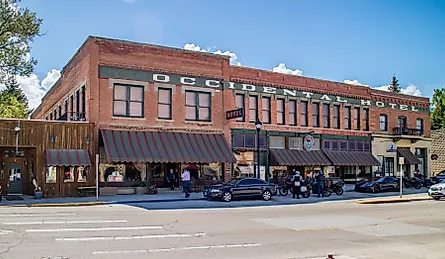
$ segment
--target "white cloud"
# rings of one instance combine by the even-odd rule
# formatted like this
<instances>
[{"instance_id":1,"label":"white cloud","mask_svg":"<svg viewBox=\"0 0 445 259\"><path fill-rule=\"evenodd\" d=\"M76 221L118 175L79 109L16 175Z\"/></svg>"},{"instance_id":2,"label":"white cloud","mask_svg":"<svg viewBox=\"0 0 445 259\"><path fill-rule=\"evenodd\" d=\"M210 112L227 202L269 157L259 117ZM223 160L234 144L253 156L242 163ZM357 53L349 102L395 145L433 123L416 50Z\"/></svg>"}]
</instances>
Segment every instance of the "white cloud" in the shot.
<instances>
[{"instance_id":1,"label":"white cloud","mask_svg":"<svg viewBox=\"0 0 445 259\"><path fill-rule=\"evenodd\" d=\"M60 70L52 69L41 82L36 74L32 74L29 76L17 76L17 81L27 97L29 101L29 108L36 108L41 102L42 98L45 94L53 85L60 77ZM0 91L6 87L0 83Z\"/></svg>"},{"instance_id":2,"label":"white cloud","mask_svg":"<svg viewBox=\"0 0 445 259\"><path fill-rule=\"evenodd\" d=\"M303 73L302 71L297 69L295 70L293 70L289 68L288 69L284 63L280 63L280 64L272 69L273 72L282 73L288 74L301 76Z\"/></svg>"},{"instance_id":3,"label":"white cloud","mask_svg":"<svg viewBox=\"0 0 445 259\"><path fill-rule=\"evenodd\" d=\"M361 83L357 80L349 80L347 79L343 81L344 83L349 84L363 86L369 86Z\"/></svg>"},{"instance_id":4,"label":"white cloud","mask_svg":"<svg viewBox=\"0 0 445 259\"><path fill-rule=\"evenodd\" d=\"M230 57L230 64L233 65L241 66L241 64L238 60L238 56L235 53L228 51L215 50L215 48L208 48L206 49L202 48L199 46L192 43L186 43L183 48L187 50L198 51L203 52L216 54L228 56Z\"/></svg>"}]
</instances>

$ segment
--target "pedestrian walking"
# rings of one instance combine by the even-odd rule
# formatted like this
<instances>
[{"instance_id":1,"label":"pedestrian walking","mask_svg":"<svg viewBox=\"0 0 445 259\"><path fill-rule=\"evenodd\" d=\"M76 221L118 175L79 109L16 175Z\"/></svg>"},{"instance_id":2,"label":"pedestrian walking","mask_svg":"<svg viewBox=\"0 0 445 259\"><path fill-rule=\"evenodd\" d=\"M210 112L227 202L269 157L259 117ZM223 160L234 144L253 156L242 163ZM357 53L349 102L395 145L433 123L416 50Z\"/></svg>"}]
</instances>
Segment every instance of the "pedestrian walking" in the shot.
<instances>
[{"instance_id":1,"label":"pedestrian walking","mask_svg":"<svg viewBox=\"0 0 445 259\"><path fill-rule=\"evenodd\" d=\"M183 190L185 194L185 198L189 198L190 196L190 173L186 167L183 172L181 176L181 180L183 181Z\"/></svg>"},{"instance_id":2,"label":"pedestrian walking","mask_svg":"<svg viewBox=\"0 0 445 259\"><path fill-rule=\"evenodd\" d=\"M170 186L171 190L174 190L176 186L176 175L174 171L174 169L170 169L168 177L168 182Z\"/></svg>"},{"instance_id":3,"label":"pedestrian walking","mask_svg":"<svg viewBox=\"0 0 445 259\"><path fill-rule=\"evenodd\" d=\"M324 198L324 192L325 178L324 174L322 170L321 169L319 173L316 178L316 179L318 190L318 198L320 198L320 196Z\"/></svg>"},{"instance_id":4,"label":"pedestrian walking","mask_svg":"<svg viewBox=\"0 0 445 259\"><path fill-rule=\"evenodd\" d=\"M299 171L296 171L294 175L292 180L293 182L293 198L294 200L296 195L298 200L299 198L300 200L301 188L301 182L302 178Z\"/></svg>"}]
</instances>

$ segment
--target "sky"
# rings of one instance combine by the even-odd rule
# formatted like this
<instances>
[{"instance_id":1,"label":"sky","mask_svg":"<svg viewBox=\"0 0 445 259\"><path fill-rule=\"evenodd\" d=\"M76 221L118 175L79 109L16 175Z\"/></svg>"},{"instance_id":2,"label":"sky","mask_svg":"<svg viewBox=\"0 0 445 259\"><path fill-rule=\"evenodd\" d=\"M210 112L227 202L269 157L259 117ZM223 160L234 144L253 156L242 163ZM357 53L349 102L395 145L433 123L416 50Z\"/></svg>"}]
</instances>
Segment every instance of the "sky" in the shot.
<instances>
[{"instance_id":1,"label":"sky","mask_svg":"<svg viewBox=\"0 0 445 259\"><path fill-rule=\"evenodd\" d=\"M40 0L22 0L21 6L31 8L43 21L42 31L46 34L33 41L31 55L39 61L31 77L18 78L21 85L30 99L31 106L36 107L45 93L60 76L60 71L89 35L116 38L221 54L231 56L231 64L270 70L276 72L300 75L354 84L359 84L385 90L395 73L405 94L431 97L433 89L445 87L445 47L445 0L370 0L287 0L283 1L241 0L212 1L206 0L66 0L62 1Z\"/></svg>"}]
</instances>

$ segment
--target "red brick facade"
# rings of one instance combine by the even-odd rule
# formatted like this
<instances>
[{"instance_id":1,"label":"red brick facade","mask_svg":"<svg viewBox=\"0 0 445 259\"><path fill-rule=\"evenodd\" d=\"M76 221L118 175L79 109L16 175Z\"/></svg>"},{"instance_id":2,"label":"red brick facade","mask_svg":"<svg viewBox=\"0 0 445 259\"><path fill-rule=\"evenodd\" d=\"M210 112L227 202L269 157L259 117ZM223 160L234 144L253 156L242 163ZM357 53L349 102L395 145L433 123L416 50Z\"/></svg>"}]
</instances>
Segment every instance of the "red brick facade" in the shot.
<instances>
[{"instance_id":1,"label":"red brick facade","mask_svg":"<svg viewBox=\"0 0 445 259\"><path fill-rule=\"evenodd\" d=\"M133 83L144 85L144 118L131 118L113 117L113 88L109 78L99 78L99 67L103 66L127 69L133 71L148 71L221 80L304 91L350 98L363 99L402 105L421 107L425 109L429 109L429 99L391 93L376 90L366 87L352 85L300 76L296 76L255 69L229 65L229 58L224 56L117 40L89 37L64 69L61 78L43 99L42 103L32 115L32 118L43 119L81 86L86 86L86 119L100 127L119 127L158 128L197 130L224 131L229 139L230 128L254 129L253 123L249 123L248 112L246 112L246 123L225 120L225 111L235 109L235 100L234 91L213 89L208 90L212 93L212 121L203 123L185 121L185 101L184 90L187 86L175 85L165 85L174 88L172 98L172 120L159 120L157 114L157 88L161 85L150 82L138 81ZM299 132L313 131L314 133L368 136L373 132L379 132L379 114L387 114L389 129L397 126L397 116L406 116L409 128L416 128L416 119L421 118L424 122L424 134L429 137L430 120L427 112L402 111L397 109L370 107L369 131L363 130L364 120L364 112L361 108L361 130L346 130L344 126L344 109L340 108L340 129L312 128L312 105L308 106L309 127L300 127L299 116L297 116L297 126L277 125L276 97L271 95L271 124L263 126L268 130ZM320 118L323 118L323 110L320 105ZM333 111L331 105L331 125L333 121ZM288 102L285 102L285 110L288 111ZM245 108L249 105L246 97ZM258 110L262 109L260 100ZM353 112L350 119L353 121Z\"/></svg>"}]
</instances>

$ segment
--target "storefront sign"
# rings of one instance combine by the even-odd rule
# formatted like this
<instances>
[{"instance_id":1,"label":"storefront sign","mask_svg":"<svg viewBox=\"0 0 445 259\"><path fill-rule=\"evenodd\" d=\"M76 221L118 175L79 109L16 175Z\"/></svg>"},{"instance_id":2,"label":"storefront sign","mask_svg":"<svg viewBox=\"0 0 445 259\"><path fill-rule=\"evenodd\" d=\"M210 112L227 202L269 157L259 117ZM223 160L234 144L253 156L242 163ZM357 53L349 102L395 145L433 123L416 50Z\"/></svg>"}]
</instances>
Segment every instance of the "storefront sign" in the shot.
<instances>
[{"instance_id":1,"label":"storefront sign","mask_svg":"<svg viewBox=\"0 0 445 259\"><path fill-rule=\"evenodd\" d=\"M438 155L436 154L432 154L431 156L431 160L438 160Z\"/></svg>"},{"instance_id":2,"label":"storefront sign","mask_svg":"<svg viewBox=\"0 0 445 259\"><path fill-rule=\"evenodd\" d=\"M387 152L397 152L397 145L395 143L391 143L388 147Z\"/></svg>"},{"instance_id":3,"label":"storefront sign","mask_svg":"<svg viewBox=\"0 0 445 259\"><path fill-rule=\"evenodd\" d=\"M232 82L219 79L204 78L189 76L185 76L147 71L134 70L101 66L99 68L99 78L109 78L133 80L147 82L200 87L215 89L221 89L238 90L248 92L254 92L291 97L297 97L322 101L331 103L341 103L375 107L382 108L388 108L405 111L422 112L429 112L429 108L412 106L403 104L398 104L362 99L349 98L335 95L314 93L307 91L300 91L292 89L249 84L245 83Z\"/></svg>"},{"instance_id":4,"label":"storefront sign","mask_svg":"<svg viewBox=\"0 0 445 259\"><path fill-rule=\"evenodd\" d=\"M239 109L227 111L226 114L226 119L229 120L231 119L243 117L243 108L239 108Z\"/></svg>"}]
</instances>

